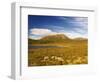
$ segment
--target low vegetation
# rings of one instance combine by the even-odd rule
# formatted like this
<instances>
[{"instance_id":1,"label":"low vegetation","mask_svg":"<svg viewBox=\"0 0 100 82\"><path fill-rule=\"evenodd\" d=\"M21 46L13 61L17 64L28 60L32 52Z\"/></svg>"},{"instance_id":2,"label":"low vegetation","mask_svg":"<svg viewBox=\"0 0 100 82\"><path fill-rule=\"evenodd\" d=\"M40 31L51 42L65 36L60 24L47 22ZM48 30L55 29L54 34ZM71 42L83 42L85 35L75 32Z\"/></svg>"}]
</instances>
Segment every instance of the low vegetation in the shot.
<instances>
[{"instance_id":1,"label":"low vegetation","mask_svg":"<svg viewBox=\"0 0 100 82\"><path fill-rule=\"evenodd\" d=\"M44 48L41 47L37 48L30 48L29 46L28 51L28 66L42 66L57 65L62 65L77 64L87 64L88 62L88 51L87 40L85 39L68 39L70 38L63 36L65 35L60 35L60 38L57 37L59 37L58 35L55 39L54 37L56 36L48 37L44 38L40 40L33 40L29 39L28 44L32 46L59 46L61 47L48 48L50 47Z\"/></svg>"}]
</instances>

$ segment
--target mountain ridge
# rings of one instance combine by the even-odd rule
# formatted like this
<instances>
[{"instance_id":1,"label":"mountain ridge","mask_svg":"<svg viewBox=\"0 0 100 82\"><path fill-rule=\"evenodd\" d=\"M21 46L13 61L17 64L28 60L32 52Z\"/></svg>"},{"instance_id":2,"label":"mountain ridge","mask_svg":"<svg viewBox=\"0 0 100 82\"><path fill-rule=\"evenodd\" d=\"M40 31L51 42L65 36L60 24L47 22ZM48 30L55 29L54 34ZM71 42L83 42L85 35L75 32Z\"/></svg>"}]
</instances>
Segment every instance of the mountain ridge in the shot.
<instances>
[{"instance_id":1,"label":"mountain ridge","mask_svg":"<svg viewBox=\"0 0 100 82\"><path fill-rule=\"evenodd\" d=\"M72 38L69 37L63 34L52 34L54 35L49 35L45 36L40 39L33 39L29 38L29 39L34 40L43 40L56 39L61 39L66 40L64 39L71 40L87 40L87 38L80 37Z\"/></svg>"},{"instance_id":2,"label":"mountain ridge","mask_svg":"<svg viewBox=\"0 0 100 82\"><path fill-rule=\"evenodd\" d=\"M57 34L53 35L49 35L45 36L39 40L43 40L56 39L61 39L65 40L65 39L69 40L71 39L63 34Z\"/></svg>"},{"instance_id":3,"label":"mountain ridge","mask_svg":"<svg viewBox=\"0 0 100 82\"><path fill-rule=\"evenodd\" d=\"M62 43L71 42L75 42L79 41L77 42L82 41L87 41L87 39L79 37L74 39L72 39L63 34L58 34L54 35L49 35L42 38L38 40L32 39L28 39L28 43L30 44L35 43L39 43L43 44L42 43L44 44L47 43L45 44L50 43L60 43L58 42Z\"/></svg>"}]
</instances>

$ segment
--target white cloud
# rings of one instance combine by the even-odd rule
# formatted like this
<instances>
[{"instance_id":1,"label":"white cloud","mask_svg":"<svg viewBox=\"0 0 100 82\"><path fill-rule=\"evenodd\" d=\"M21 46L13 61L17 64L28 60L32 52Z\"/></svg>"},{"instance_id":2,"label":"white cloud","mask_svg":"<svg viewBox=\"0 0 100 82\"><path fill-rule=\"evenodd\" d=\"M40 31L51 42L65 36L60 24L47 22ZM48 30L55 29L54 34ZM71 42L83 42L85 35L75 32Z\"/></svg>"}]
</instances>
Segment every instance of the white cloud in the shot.
<instances>
[{"instance_id":1,"label":"white cloud","mask_svg":"<svg viewBox=\"0 0 100 82\"><path fill-rule=\"evenodd\" d=\"M85 17L75 17L75 19L74 17L75 21L82 22L87 22L87 18Z\"/></svg>"},{"instance_id":2,"label":"white cloud","mask_svg":"<svg viewBox=\"0 0 100 82\"><path fill-rule=\"evenodd\" d=\"M30 34L39 35L43 35L52 33L52 31L48 29L41 29L33 28L35 29L30 29Z\"/></svg>"},{"instance_id":3,"label":"white cloud","mask_svg":"<svg viewBox=\"0 0 100 82\"><path fill-rule=\"evenodd\" d=\"M70 32L62 33L64 34L70 38L73 38L71 39L76 38L80 38L78 37L84 38L88 38L87 34L81 34L71 31Z\"/></svg>"},{"instance_id":4,"label":"white cloud","mask_svg":"<svg viewBox=\"0 0 100 82\"><path fill-rule=\"evenodd\" d=\"M85 17L77 17L79 18L74 18L75 22L76 20L76 24L77 24L84 29L87 29L88 27L88 19Z\"/></svg>"},{"instance_id":5,"label":"white cloud","mask_svg":"<svg viewBox=\"0 0 100 82\"><path fill-rule=\"evenodd\" d=\"M86 31L89 31L83 28L76 28L73 30L77 33L83 34L87 34L88 32Z\"/></svg>"},{"instance_id":6,"label":"white cloud","mask_svg":"<svg viewBox=\"0 0 100 82\"><path fill-rule=\"evenodd\" d=\"M44 29L32 28L34 29L30 29L29 32L29 38L34 39L39 39L43 37L48 35L57 34L57 32L53 32L53 31L48 29Z\"/></svg>"},{"instance_id":7,"label":"white cloud","mask_svg":"<svg viewBox=\"0 0 100 82\"><path fill-rule=\"evenodd\" d=\"M41 39L41 36L37 36L39 37L33 35L29 35L28 38L33 39L37 39L35 40L40 39Z\"/></svg>"},{"instance_id":8,"label":"white cloud","mask_svg":"<svg viewBox=\"0 0 100 82\"><path fill-rule=\"evenodd\" d=\"M58 33L59 32L53 32L52 30L46 29L32 28L34 29L30 29L29 33L30 31L29 36L29 38L34 39L40 39L45 36L49 35L60 34L64 34L70 38L73 38L71 39L80 37L84 38L87 38L88 37L86 32L85 34L85 32L86 30L79 29L77 28L73 31L67 31L69 30L65 31L62 31ZM75 32L75 30L76 30L76 31Z\"/></svg>"}]
</instances>

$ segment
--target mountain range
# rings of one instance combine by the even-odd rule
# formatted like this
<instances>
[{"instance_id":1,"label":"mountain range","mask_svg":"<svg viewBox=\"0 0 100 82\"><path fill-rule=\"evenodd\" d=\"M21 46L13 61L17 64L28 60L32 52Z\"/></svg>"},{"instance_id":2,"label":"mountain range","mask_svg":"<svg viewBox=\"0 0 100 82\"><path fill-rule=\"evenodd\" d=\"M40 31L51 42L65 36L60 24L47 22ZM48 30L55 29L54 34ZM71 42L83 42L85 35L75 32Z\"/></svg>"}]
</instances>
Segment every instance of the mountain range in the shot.
<instances>
[{"instance_id":1,"label":"mountain range","mask_svg":"<svg viewBox=\"0 0 100 82\"><path fill-rule=\"evenodd\" d=\"M28 43L30 44L35 43L53 43L64 42L77 41L87 41L87 39L86 38L82 38L80 37L72 39L67 36L63 34L56 34L54 35L49 35L45 36L42 38L38 40L32 39L28 39Z\"/></svg>"}]
</instances>

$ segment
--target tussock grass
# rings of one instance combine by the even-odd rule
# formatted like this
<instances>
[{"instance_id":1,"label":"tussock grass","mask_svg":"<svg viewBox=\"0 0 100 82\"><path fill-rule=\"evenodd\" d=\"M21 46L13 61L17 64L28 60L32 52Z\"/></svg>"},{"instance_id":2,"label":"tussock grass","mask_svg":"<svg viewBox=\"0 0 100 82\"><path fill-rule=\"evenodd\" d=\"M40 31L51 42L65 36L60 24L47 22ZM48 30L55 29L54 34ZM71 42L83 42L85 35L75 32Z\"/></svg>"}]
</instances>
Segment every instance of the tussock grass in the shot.
<instances>
[{"instance_id":1,"label":"tussock grass","mask_svg":"<svg viewBox=\"0 0 100 82\"><path fill-rule=\"evenodd\" d=\"M40 43L32 44L30 45L41 46L39 45L46 46L64 46L60 48L44 48L30 49L29 47L28 52L28 66L42 66L57 65L63 65L78 64L88 64L88 50L87 41L68 41L70 42L51 43L45 43L47 44L43 43L42 44Z\"/></svg>"}]
</instances>

